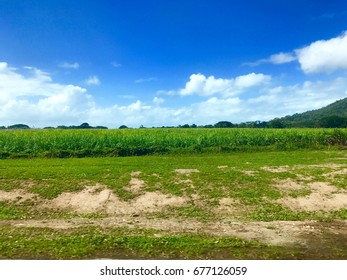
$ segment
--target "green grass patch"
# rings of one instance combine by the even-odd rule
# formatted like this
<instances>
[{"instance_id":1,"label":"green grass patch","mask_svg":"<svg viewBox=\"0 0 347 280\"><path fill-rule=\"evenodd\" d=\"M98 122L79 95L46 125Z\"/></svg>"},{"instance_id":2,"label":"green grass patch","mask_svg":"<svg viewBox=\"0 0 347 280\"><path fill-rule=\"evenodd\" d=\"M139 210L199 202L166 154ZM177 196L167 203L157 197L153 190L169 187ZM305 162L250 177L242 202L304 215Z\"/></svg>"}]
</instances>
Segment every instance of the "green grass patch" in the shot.
<instances>
[{"instance_id":1,"label":"green grass patch","mask_svg":"<svg viewBox=\"0 0 347 280\"><path fill-rule=\"evenodd\" d=\"M288 196L289 196L293 198L295 198L307 196L311 194L312 192L313 191L307 188L302 188L304 189L292 190L288 192Z\"/></svg>"},{"instance_id":2,"label":"green grass patch","mask_svg":"<svg viewBox=\"0 0 347 280\"><path fill-rule=\"evenodd\" d=\"M145 192L152 192L157 191L168 195L185 196L191 204L184 208L177 207L172 215L183 217L196 217L204 219L214 219L203 213L219 205L219 201L223 198L232 198L238 201L247 208L258 209L254 213L247 215L248 219L269 221L278 219L293 220L316 217L314 215L292 212L274 203L277 199L287 196L295 198L311 194L311 190L305 187L309 182L327 182L334 185L340 182L339 188L345 189L344 183L346 179L339 175L328 177L323 175L333 171L333 168L320 167L346 155L345 151L291 151L293 152L211 154L189 155L176 156L172 155L137 157L47 159L8 159L0 161L0 190L9 191L20 188L28 192L38 194L41 199L52 199L65 192L77 192L82 190L87 186L101 184L112 190L117 196L126 201L130 201ZM139 171L137 178L143 180L145 184L139 194L131 193L128 188L133 171ZM277 181L289 179L300 184L304 187L296 190L282 190L274 186ZM10 207L30 212L34 211L35 201L28 201L24 204ZM287 166L287 170L283 172L272 172L264 170L264 166L275 168L282 166ZM188 174L178 174L175 169L195 169L199 171ZM201 201L204 210L192 202L196 198ZM302 180L301 176L306 176L310 180ZM19 214L2 214L7 217ZM337 214L334 216L344 218L344 215Z\"/></svg>"},{"instance_id":3,"label":"green grass patch","mask_svg":"<svg viewBox=\"0 0 347 280\"><path fill-rule=\"evenodd\" d=\"M44 229L37 230L33 228L11 228L6 226L1 228L0 233L0 258L4 259L77 259L100 258L106 257L113 258L134 258L138 259L142 258L169 259L197 259L246 258L257 259L260 257L271 258L280 256L286 254L284 250L279 247L273 247L254 241L248 241L237 238L222 238L206 236L192 235L163 235L159 237L154 237L153 234L159 234L159 232L144 230L131 230L123 228L118 228L110 230L101 230L100 228L90 227L64 231L60 230Z\"/></svg>"},{"instance_id":4,"label":"green grass patch","mask_svg":"<svg viewBox=\"0 0 347 280\"><path fill-rule=\"evenodd\" d=\"M308 185L313 182L324 182L337 186L343 192L347 185L346 177L341 174L325 175L332 172L344 170L347 151L327 148L323 150L300 150L261 152L234 152L171 154L124 157L36 158L4 159L0 160L0 191L13 192L18 189L38 195L38 199L34 198L26 200L16 199L11 202L0 201L0 220L40 219L44 220L77 218L92 219L101 219L109 216L105 213L78 214L65 210L44 209L37 207L42 201L46 203L65 192L79 192L87 186L104 185L120 198L129 203L146 192L159 192L164 194L184 197L188 203L179 207L174 205L160 209L154 213L140 213L137 219L186 219L196 220L201 224L219 221L288 221L311 220L328 222L347 219L347 209L335 211L293 211L277 203L277 199L286 197L297 198L309 195L312 191ZM258 242L253 242L231 237L223 238L192 234L173 235L159 230L148 230L131 228L136 225L134 221L129 228L114 228L82 227L77 229L57 230L45 228L36 229L4 226L0 226L0 259L41 259L138 258L189 259L293 259L312 258L318 252L306 252L301 248L268 246ZM145 182L137 194L129 191L130 181L134 176ZM347 257L339 248L333 248L323 256L330 258L343 258ZM301 185L299 189L281 188L275 185L288 180ZM177 173L175 169L193 169L199 171L183 174ZM191 144L182 142L173 148L183 150ZM225 202L223 214L220 209L222 198L230 198ZM103 135L111 144L114 139L109 135ZM79 145L68 148L78 151ZM208 140L201 138L201 146ZM335 167L328 167L332 163L338 163ZM281 170L271 173L271 168ZM241 138L240 146L246 145Z\"/></svg>"},{"instance_id":5,"label":"green grass patch","mask_svg":"<svg viewBox=\"0 0 347 280\"><path fill-rule=\"evenodd\" d=\"M147 217L152 218L166 219L171 218L177 218L181 217L186 218L193 218L204 222L213 220L217 220L217 216L214 214L210 212L206 208L193 205L189 206L175 207L171 207L165 211L158 212L152 213L147 215Z\"/></svg>"},{"instance_id":6,"label":"green grass patch","mask_svg":"<svg viewBox=\"0 0 347 280\"><path fill-rule=\"evenodd\" d=\"M25 212L25 209L20 208L16 206L6 202L0 201L0 219L2 220L19 219L23 219L30 218L26 210Z\"/></svg>"},{"instance_id":7,"label":"green grass patch","mask_svg":"<svg viewBox=\"0 0 347 280\"><path fill-rule=\"evenodd\" d=\"M44 228L39 229L31 228L13 228L3 225L0 229L0 259L96 259L100 258L123 259L316 259L343 259L347 256L345 251L339 247L331 245L322 251L314 247L308 250L303 247L291 247L271 246L255 241L247 241L239 238L227 237L215 237L200 235L171 235L163 234L159 231L139 229L117 228L107 230L95 227L87 227L70 230L56 230Z\"/></svg>"},{"instance_id":8,"label":"green grass patch","mask_svg":"<svg viewBox=\"0 0 347 280\"><path fill-rule=\"evenodd\" d=\"M247 218L252 221L267 221L265 222L281 220L282 221L295 221L309 219L317 219L316 213L301 211L292 211L287 208L282 206L278 204L268 203L264 203L257 206L255 211L249 214Z\"/></svg>"},{"instance_id":9,"label":"green grass patch","mask_svg":"<svg viewBox=\"0 0 347 280\"><path fill-rule=\"evenodd\" d=\"M334 220L343 220L347 219L347 210L343 209L336 211L293 211L285 207L278 204L272 203L264 203L257 206L255 211L250 212L245 218L245 220L250 221L264 221L268 222L273 221L292 221L315 220L324 222L330 222Z\"/></svg>"}]
</instances>

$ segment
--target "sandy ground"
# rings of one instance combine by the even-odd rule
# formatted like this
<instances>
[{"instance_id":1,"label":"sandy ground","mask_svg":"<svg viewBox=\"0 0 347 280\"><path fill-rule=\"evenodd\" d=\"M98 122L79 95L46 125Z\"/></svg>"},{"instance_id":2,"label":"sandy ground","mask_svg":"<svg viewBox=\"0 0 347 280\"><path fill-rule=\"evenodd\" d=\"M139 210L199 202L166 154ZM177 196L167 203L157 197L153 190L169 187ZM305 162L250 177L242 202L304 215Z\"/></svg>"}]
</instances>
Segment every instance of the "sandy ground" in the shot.
<instances>
[{"instance_id":1,"label":"sandy ground","mask_svg":"<svg viewBox=\"0 0 347 280\"><path fill-rule=\"evenodd\" d=\"M138 196L133 199L125 201L116 196L107 186L99 184L85 187L82 191L72 193L66 192L51 200L45 199L22 189L18 189L10 191L0 191L0 200L19 204L29 200L35 200L35 207L39 209L59 209L81 214L102 213L108 218L84 218L37 220L33 219L23 220L0 220L0 226L29 227L65 229L88 226L99 226L104 228L121 227L153 229L158 230L164 234L179 234L183 233L204 234L212 236L237 237L249 240L255 240L274 245L296 244L305 247L310 240L323 241L329 236L346 242L347 248L347 221L336 221L327 223L315 221L284 221L262 222L241 222L226 218L230 214L242 207L238 200L230 198L222 198L217 206L210 209L216 214L221 214L222 218L217 221L202 222L195 219L185 218L151 218L148 214L167 210L171 207L185 206L192 202L199 203L199 196L194 196L189 198L163 194L159 191L153 192L144 192L145 182L138 178L141 172L132 172L130 182L125 188ZM285 206L292 210L307 211L329 211L347 209L347 191L324 182L312 182L303 185L290 179L273 181L273 185L285 194L295 190L309 190L309 195L297 197L286 196L274 202ZM345 175L347 168L329 165L329 168L339 168L324 175L326 176ZM277 168L262 167L269 172L288 172L288 166L282 166ZM175 169L176 174L189 174L199 172L197 169ZM247 174L252 177L255 172L250 170ZM192 184L191 180L187 179L186 184ZM228 168L224 166L218 168Z\"/></svg>"}]
</instances>

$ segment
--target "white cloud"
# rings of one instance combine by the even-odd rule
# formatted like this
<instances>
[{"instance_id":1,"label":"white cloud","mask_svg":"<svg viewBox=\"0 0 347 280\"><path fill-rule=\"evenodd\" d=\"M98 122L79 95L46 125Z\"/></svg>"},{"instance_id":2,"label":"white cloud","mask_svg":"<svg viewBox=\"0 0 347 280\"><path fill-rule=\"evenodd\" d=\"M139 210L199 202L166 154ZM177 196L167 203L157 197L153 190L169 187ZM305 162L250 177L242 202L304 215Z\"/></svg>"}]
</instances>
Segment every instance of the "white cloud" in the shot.
<instances>
[{"instance_id":1,"label":"white cloud","mask_svg":"<svg viewBox=\"0 0 347 280\"><path fill-rule=\"evenodd\" d=\"M5 63L0 63L0 125L7 125L18 123L23 123L37 127L64 125L76 125L87 122L93 125L105 125L111 127L117 127L123 124L134 127L138 127L142 124L148 126L175 125L194 122L198 124L212 123L222 119L232 119L234 114L241 110L239 98L220 98L212 97L204 101L186 105L178 108L162 107L164 98L153 97L153 107L138 100L122 107L116 104L102 107L97 105L91 95L87 94L87 90L77 86L54 83L48 74L34 68L26 70L30 73L23 75L19 74L17 69L11 68Z\"/></svg>"},{"instance_id":2,"label":"white cloud","mask_svg":"<svg viewBox=\"0 0 347 280\"><path fill-rule=\"evenodd\" d=\"M274 64L282 64L289 63L296 60L296 56L294 54L290 53L286 53L280 52L282 53L275 54L270 56L269 61L270 62Z\"/></svg>"},{"instance_id":3,"label":"white cloud","mask_svg":"<svg viewBox=\"0 0 347 280\"><path fill-rule=\"evenodd\" d=\"M98 77L94 75L95 76L91 76L85 81L87 85L100 85L101 82L100 81Z\"/></svg>"},{"instance_id":4,"label":"white cloud","mask_svg":"<svg viewBox=\"0 0 347 280\"><path fill-rule=\"evenodd\" d=\"M123 65L115 61L114 61L110 63L112 64L111 65L116 68L118 68L122 66Z\"/></svg>"},{"instance_id":5,"label":"white cloud","mask_svg":"<svg viewBox=\"0 0 347 280\"><path fill-rule=\"evenodd\" d=\"M26 75L18 74L19 70L14 68L9 67L7 63L0 63L0 120L3 124L24 123L28 123L37 126L42 126L50 124L58 124L58 122L64 123L73 123L87 112L89 107L95 106L91 96L86 93L86 89L77 86L54 83L48 73L42 71L33 67L24 67L27 71Z\"/></svg>"},{"instance_id":6,"label":"white cloud","mask_svg":"<svg viewBox=\"0 0 347 280\"><path fill-rule=\"evenodd\" d=\"M159 105L165 102L166 101L162 98L156 97L153 98L153 103L157 105Z\"/></svg>"},{"instance_id":7,"label":"white cloud","mask_svg":"<svg viewBox=\"0 0 347 280\"><path fill-rule=\"evenodd\" d=\"M148 78L141 78L134 81L136 83L141 83L155 81L158 79L155 77L150 77Z\"/></svg>"},{"instance_id":8,"label":"white cloud","mask_svg":"<svg viewBox=\"0 0 347 280\"><path fill-rule=\"evenodd\" d=\"M248 107L251 109L253 116L250 120L268 120L272 118L304 112L308 110L318 109L331 103L339 99L346 97L343 93L347 87L347 78L337 78L331 81L306 81L301 84L286 86L278 86L265 90L263 94L257 97L248 99L246 102Z\"/></svg>"},{"instance_id":9,"label":"white cloud","mask_svg":"<svg viewBox=\"0 0 347 280\"><path fill-rule=\"evenodd\" d=\"M134 99L137 98L133 95L118 95L118 97L125 99Z\"/></svg>"},{"instance_id":10,"label":"white cloud","mask_svg":"<svg viewBox=\"0 0 347 280\"><path fill-rule=\"evenodd\" d=\"M239 76L233 79L228 79L216 78L212 76L207 77L200 73L198 74L191 74L190 79L186 84L184 88L178 91L179 94L184 95L192 95L194 94L202 96L210 96L216 94L220 94L226 96L230 96L238 94L247 88L256 86L267 82L271 80L270 76L262 74L251 73L246 75Z\"/></svg>"},{"instance_id":11,"label":"white cloud","mask_svg":"<svg viewBox=\"0 0 347 280\"><path fill-rule=\"evenodd\" d=\"M189 81L184 88L186 94L191 94L200 92L200 96L207 97L209 99L177 109L174 115L175 119L181 119L180 124L187 123L198 123L203 124L212 123L222 120L228 120L236 123L251 120L268 120L273 118L320 108L339 99L344 98L347 87L347 78L337 78L333 80L321 81L307 81L301 84L289 85L279 85L269 77L265 75L252 73L247 75L237 77L233 79L217 79L212 76L207 78L201 74L196 74L191 76ZM245 94L251 91L253 97L236 97L226 94L211 97L212 93L221 91L226 92L234 92L237 88ZM252 91L255 84L261 87L256 91ZM206 86L208 79L210 83L209 87ZM175 91L182 94L182 91Z\"/></svg>"},{"instance_id":12,"label":"white cloud","mask_svg":"<svg viewBox=\"0 0 347 280\"><path fill-rule=\"evenodd\" d=\"M194 91L198 90L204 92L197 100L178 107L175 101L180 90L176 90L176 96L167 96L165 103L163 98L155 97L147 103L143 100L129 101L127 105L112 104L105 106L98 105L86 89L73 85L55 83L49 74L33 67L27 67L23 70L9 67L7 63L0 63L0 125L10 125L16 123L23 123L37 127L64 125L76 125L87 122L93 125L105 125L111 128L124 124L131 127L139 127L141 124L148 127L155 126L188 124L213 124L221 120L228 120L235 123L251 120L264 120L313 109L319 108L346 96L347 84L347 78L339 78L323 81L307 81L301 84L289 85L280 85L265 75L253 73L231 79L219 79L198 74L189 80L196 83L184 88ZM246 93L252 91L252 99L246 95L233 96L226 94L236 89ZM223 93L216 95L206 94L221 91ZM252 90L255 85L259 87L256 91Z\"/></svg>"},{"instance_id":13,"label":"white cloud","mask_svg":"<svg viewBox=\"0 0 347 280\"><path fill-rule=\"evenodd\" d=\"M156 94L161 95L166 95L173 96L179 94L178 91L174 90L158 90L156 93Z\"/></svg>"},{"instance_id":14,"label":"white cloud","mask_svg":"<svg viewBox=\"0 0 347 280\"><path fill-rule=\"evenodd\" d=\"M128 108L133 110L138 111L142 109L142 104L140 100L137 100L137 101L129 105Z\"/></svg>"},{"instance_id":15,"label":"white cloud","mask_svg":"<svg viewBox=\"0 0 347 280\"><path fill-rule=\"evenodd\" d=\"M0 62L0 71L9 70L8 64L5 62ZM13 67L12 69L14 69Z\"/></svg>"},{"instance_id":16,"label":"white cloud","mask_svg":"<svg viewBox=\"0 0 347 280\"><path fill-rule=\"evenodd\" d=\"M74 69L78 69L80 65L78 64L80 63L75 62L73 63L63 62L58 65L58 66L62 68Z\"/></svg>"},{"instance_id":17,"label":"white cloud","mask_svg":"<svg viewBox=\"0 0 347 280\"><path fill-rule=\"evenodd\" d=\"M212 76L209 77L209 90L208 92L205 88L207 81L206 77L203 75L199 73L200 74L194 74L189 77L189 81L186 84L185 88L180 90L179 93L183 95L190 95L194 94L203 95L210 95L216 93L212 91L211 90L211 84L215 82L220 85L221 84L228 84L229 80L223 80L221 79L217 80Z\"/></svg>"},{"instance_id":18,"label":"white cloud","mask_svg":"<svg viewBox=\"0 0 347 280\"><path fill-rule=\"evenodd\" d=\"M208 124L212 122L215 123L221 120L228 120L235 119L235 115L242 111L242 107L241 105L242 101L238 98L222 98L212 97L205 101L195 104L191 106L193 110L194 114L190 122L201 123L203 120L203 124Z\"/></svg>"},{"instance_id":19,"label":"white cloud","mask_svg":"<svg viewBox=\"0 0 347 280\"><path fill-rule=\"evenodd\" d=\"M49 74L38 69L33 67L24 67L25 70L28 70L28 75L25 77L17 72L19 72L18 69L9 67L7 63L2 62L0 65L0 102L3 101L9 100L13 98L29 96L31 97L40 96L52 96L65 90L65 86L59 84L53 83L51 78ZM74 85L73 88L77 91L83 91L83 89Z\"/></svg>"},{"instance_id":20,"label":"white cloud","mask_svg":"<svg viewBox=\"0 0 347 280\"><path fill-rule=\"evenodd\" d=\"M311 73L324 72L329 73L339 69L347 69L347 31L340 36L327 40L321 40L314 42L308 46L300 49L297 49L296 52L302 70L306 73Z\"/></svg>"},{"instance_id":21,"label":"white cloud","mask_svg":"<svg viewBox=\"0 0 347 280\"><path fill-rule=\"evenodd\" d=\"M298 61L303 72L307 74L312 73L319 73L321 72L330 73L340 69L347 69L347 30L342 35L328 40L318 40L305 47L297 49L292 52L273 54L269 58L257 60L258 61L245 63L242 65L253 66L257 66L265 63L280 64L288 63L294 61Z\"/></svg>"},{"instance_id":22,"label":"white cloud","mask_svg":"<svg viewBox=\"0 0 347 280\"><path fill-rule=\"evenodd\" d=\"M271 79L272 78L268 75L251 73L250 74L239 76L235 78L234 83L235 87L237 88L244 89L252 87L269 82Z\"/></svg>"},{"instance_id":23,"label":"white cloud","mask_svg":"<svg viewBox=\"0 0 347 280\"><path fill-rule=\"evenodd\" d=\"M269 63L279 65L277 64L282 64L289 63L296 60L297 58L295 54L289 52L285 53L283 52L279 52L281 53L274 54L269 57L265 59L261 59L254 62L251 62L243 63L244 66L252 66L250 67L258 66L262 64Z\"/></svg>"},{"instance_id":24,"label":"white cloud","mask_svg":"<svg viewBox=\"0 0 347 280\"><path fill-rule=\"evenodd\" d=\"M276 86L278 87L271 88L267 91L271 94L278 94L283 92L284 91L284 87L282 86Z\"/></svg>"}]
</instances>

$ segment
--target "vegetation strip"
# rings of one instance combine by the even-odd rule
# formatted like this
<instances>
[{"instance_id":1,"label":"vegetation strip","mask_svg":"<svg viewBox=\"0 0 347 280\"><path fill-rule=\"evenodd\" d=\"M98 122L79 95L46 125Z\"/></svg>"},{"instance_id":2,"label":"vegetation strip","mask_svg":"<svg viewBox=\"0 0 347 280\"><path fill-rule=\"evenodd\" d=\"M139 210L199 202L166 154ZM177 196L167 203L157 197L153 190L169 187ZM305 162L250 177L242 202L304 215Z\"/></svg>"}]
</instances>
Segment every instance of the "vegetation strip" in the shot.
<instances>
[{"instance_id":1,"label":"vegetation strip","mask_svg":"<svg viewBox=\"0 0 347 280\"><path fill-rule=\"evenodd\" d=\"M195 128L197 129L146 129L102 130L93 129L83 130L22 130L0 131L0 158L39 157L56 157L60 158L69 157L125 156L161 154L210 153L244 151L277 151L284 150L337 148L342 149L347 146L347 129L239 129L235 128L211 129Z\"/></svg>"}]
</instances>

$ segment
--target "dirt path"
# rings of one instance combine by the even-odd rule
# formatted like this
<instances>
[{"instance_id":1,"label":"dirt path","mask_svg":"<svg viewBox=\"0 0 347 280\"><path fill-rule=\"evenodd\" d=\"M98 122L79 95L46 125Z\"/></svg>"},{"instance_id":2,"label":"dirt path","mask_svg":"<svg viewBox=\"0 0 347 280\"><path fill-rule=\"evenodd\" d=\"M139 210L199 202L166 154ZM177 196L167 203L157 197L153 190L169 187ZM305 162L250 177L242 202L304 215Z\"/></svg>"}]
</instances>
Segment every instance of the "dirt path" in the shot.
<instances>
[{"instance_id":1,"label":"dirt path","mask_svg":"<svg viewBox=\"0 0 347 280\"><path fill-rule=\"evenodd\" d=\"M202 222L192 219L152 219L127 216L113 217L96 219L78 218L61 220L56 219L44 220L6 220L0 221L0 226L29 227L60 229L68 229L89 226L98 226L105 228L123 227L153 229L161 231L158 236L166 234L180 234L184 233L195 234L202 234L221 237L237 237L249 240L254 240L273 245L295 245L306 246L309 240L314 240L324 242L327 236L334 237L347 245L347 221L338 221L326 223L315 221L284 221L262 222L238 222L232 221Z\"/></svg>"}]
</instances>

